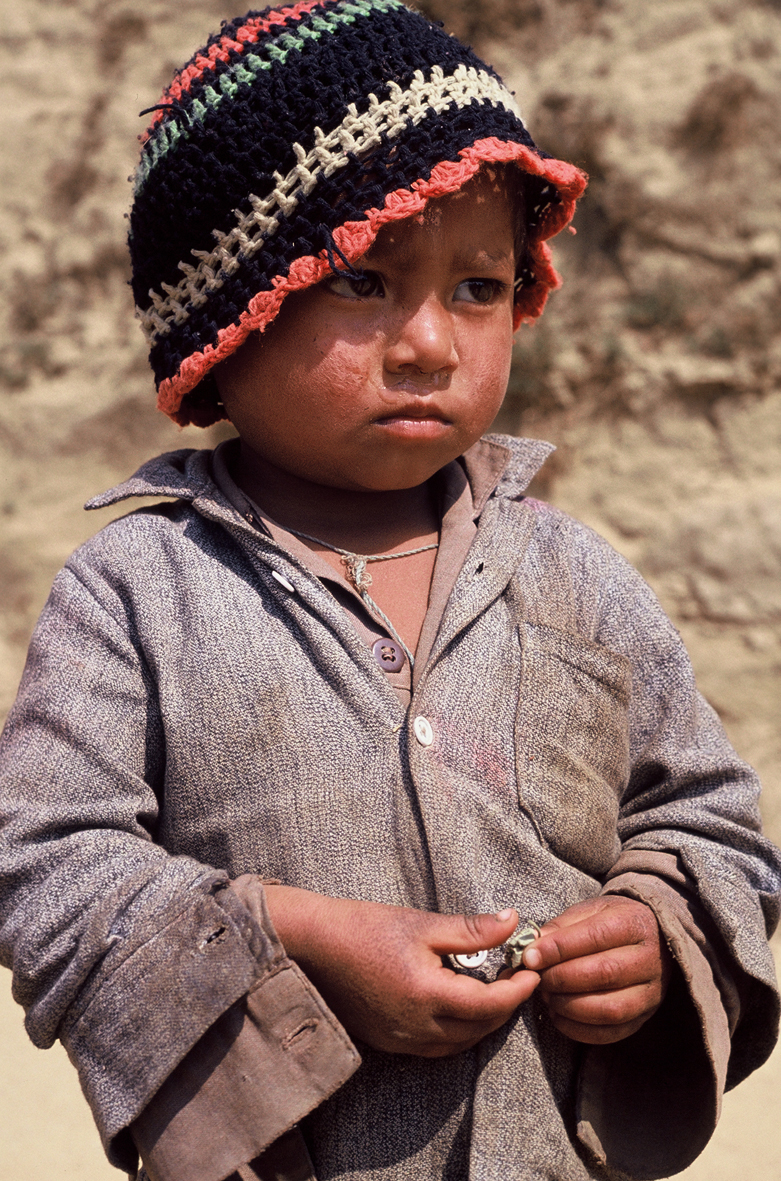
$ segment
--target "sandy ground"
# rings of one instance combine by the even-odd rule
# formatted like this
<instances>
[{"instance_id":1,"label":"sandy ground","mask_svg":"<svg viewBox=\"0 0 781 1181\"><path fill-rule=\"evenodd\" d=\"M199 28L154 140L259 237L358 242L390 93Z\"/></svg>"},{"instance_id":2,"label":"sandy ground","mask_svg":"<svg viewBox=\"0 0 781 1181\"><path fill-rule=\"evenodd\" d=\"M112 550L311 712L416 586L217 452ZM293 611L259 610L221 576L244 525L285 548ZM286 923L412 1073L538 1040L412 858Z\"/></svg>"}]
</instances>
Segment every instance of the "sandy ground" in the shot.
<instances>
[{"instance_id":1,"label":"sandy ground","mask_svg":"<svg viewBox=\"0 0 781 1181\"><path fill-rule=\"evenodd\" d=\"M0 974L0 1044L3 1048L0 1083L0 1181L108 1181L121 1175L106 1162L87 1106L80 1091L75 1073L59 1043L51 1051L39 1051L29 1043L22 1026L22 1012L10 998L10 973ZM712 1141L700 1158L678 1178L694 1181L781 1181L781 1139L778 1120L781 1115L781 1045L765 1066L725 1097L723 1116ZM781 968L781 937L774 944L777 965Z\"/></svg>"}]
</instances>

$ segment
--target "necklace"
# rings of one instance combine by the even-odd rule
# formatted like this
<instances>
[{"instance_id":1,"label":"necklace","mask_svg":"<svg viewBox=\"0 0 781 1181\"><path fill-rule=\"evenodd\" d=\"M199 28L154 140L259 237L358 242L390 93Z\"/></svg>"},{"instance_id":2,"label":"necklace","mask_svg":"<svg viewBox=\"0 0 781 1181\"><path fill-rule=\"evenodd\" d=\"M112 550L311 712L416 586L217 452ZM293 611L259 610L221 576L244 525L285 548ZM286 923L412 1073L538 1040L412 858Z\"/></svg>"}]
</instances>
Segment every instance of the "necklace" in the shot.
<instances>
[{"instance_id":1,"label":"necklace","mask_svg":"<svg viewBox=\"0 0 781 1181\"><path fill-rule=\"evenodd\" d=\"M384 622L396 642L400 645L408 658L411 670L414 666L414 657L388 617L370 595L367 588L372 584L372 576L366 569L367 563L385 561L411 556L438 548L439 543L435 542L402 552L372 555L359 554L331 544L304 532L287 527L289 532L302 539L310 541L340 555L346 571L347 580L353 585L367 607Z\"/></svg>"}]
</instances>

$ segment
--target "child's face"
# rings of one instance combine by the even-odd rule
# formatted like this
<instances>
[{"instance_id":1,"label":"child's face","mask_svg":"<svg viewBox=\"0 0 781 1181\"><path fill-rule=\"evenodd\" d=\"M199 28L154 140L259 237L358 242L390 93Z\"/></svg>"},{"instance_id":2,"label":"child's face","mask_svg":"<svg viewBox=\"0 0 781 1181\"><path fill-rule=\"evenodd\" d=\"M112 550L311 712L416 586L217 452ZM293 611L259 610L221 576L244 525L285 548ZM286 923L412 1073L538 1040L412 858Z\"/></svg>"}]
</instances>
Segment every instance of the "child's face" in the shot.
<instances>
[{"instance_id":1,"label":"child's face","mask_svg":"<svg viewBox=\"0 0 781 1181\"><path fill-rule=\"evenodd\" d=\"M385 491L416 487L471 445L490 425L501 403L508 381L513 330L514 216L510 198L501 186L479 176L456 194L431 203L424 216L386 225L359 264L366 277L359 281L335 276L286 299L279 315L263 336L254 335L214 371L223 403L244 444L244 452L298 477L322 485L351 490Z\"/></svg>"}]
</instances>

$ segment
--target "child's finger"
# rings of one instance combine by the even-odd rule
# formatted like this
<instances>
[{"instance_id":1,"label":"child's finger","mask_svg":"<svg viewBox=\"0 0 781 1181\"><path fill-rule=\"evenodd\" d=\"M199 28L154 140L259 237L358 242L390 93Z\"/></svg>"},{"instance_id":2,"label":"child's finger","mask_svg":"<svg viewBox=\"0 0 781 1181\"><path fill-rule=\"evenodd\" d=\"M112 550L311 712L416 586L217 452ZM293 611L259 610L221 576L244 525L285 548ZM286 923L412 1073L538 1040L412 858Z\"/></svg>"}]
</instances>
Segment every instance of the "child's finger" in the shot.
<instances>
[{"instance_id":1,"label":"child's finger","mask_svg":"<svg viewBox=\"0 0 781 1181\"><path fill-rule=\"evenodd\" d=\"M435 1006L437 1014L444 1018L454 1018L460 1021L495 1022L497 1026L509 1018L518 1006L525 1001L539 984L540 978L536 972L520 970L510 976L488 983L468 976L448 972L443 978L444 986Z\"/></svg>"},{"instance_id":2,"label":"child's finger","mask_svg":"<svg viewBox=\"0 0 781 1181\"><path fill-rule=\"evenodd\" d=\"M598 1045L611 1044L628 1037L639 1029L644 1023L650 1013L631 1021L621 1024L607 1025L593 1025L570 1020L557 1014L551 1014L552 1022L558 1031L571 1039L585 1044Z\"/></svg>"},{"instance_id":3,"label":"child's finger","mask_svg":"<svg viewBox=\"0 0 781 1181\"><path fill-rule=\"evenodd\" d=\"M415 1049L416 1055L427 1057L440 1057L454 1055L470 1049L481 1041L502 1023L483 1024L471 1026L453 1021L450 1025L444 1024L439 1036L420 1042ZM468 1036L464 1035L468 1029Z\"/></svg>"},{"instance_id":4,"label":"child's finger","mask_svg":"<svg viewBox=\"0 0 781 1181\"><path fill-rule=\"evenodd\" d=\"M662 997L662 989L647 984L611 993L569 996L562 993L544 997L553 1024L562 1033L580 1042L588 1044L610 1044L626 1038L638 1030L659 1007Z\"/></svg>"},{"instance_id":5,"label":"child's finger","mask_svg":"<svg viewBox=\"0 0 781 1181\"><path fill-rule=\"evenodd\" d=\"M437 1038L431 1038L432 1042L437 1040L451 1047L462 1047L475 1044L487 1035L505 1023L507 1017L503 1015L489 1020L475 1021L463 1020L456 1017L446 1016L437 1016L434 1022L437 1028ZM457 1048L449 1052L458 1052Z\"/></svg>"},{"instance_id":6,"label":"child's finger","mask_svg":"<svg viewBox=\"0 0 781 1181\"><path fill-rule=\"evenodd\" d=\"M539 978L535 973L521 972L512 980L500 982L511 987L500 987L464 976L459 976L442 969L444 985L439 993L427 997L425 1003L416 1005L412 1022L404 1022L385 1040L371 1039L376 1048L428 1057L437 1057L457 1053L474 1045L487 1035L504 1024L538 984Z\"/></svg>"},{"instance_id":7,"label":"child's finger","mask_svg":"<svg viewBox=\"0 0 781 1181\"><path fill-rule=\"evenodd\" d=\"M565 961L598 953L623 946L640 945L650 941L654 947L658 946L659 933L655 917L649 907L629 899L619 899L620 905L602 908L571 925L548 924L541 936L524 954L524 966L536 971L542 971Z\"/></svg>"},{"instance_id":8,"label":"child's finger","mask_svg":"<svg viewBox=\"0 0 781 1181\"><path fill-rule=\"evenodd\" d=\"M511 935L518 923L517 911L508 908L495 914L461 915L444 915L427 913L426 918L429 928L426 934L429 947L439 955L467 953L492 948L500 945Z\"/></svg>"},{"instance_id":9,"label":"child's finger","mask_svg":"<svg viewBox=\"0 0 781 1181\"><path fill-rule=\"evenodd\" d=\"M661 978L661 963L657 951L652 945L636 944L611 949L607 951L568 960L544 970L542 990L547 994L560 993L574 994L579 993L606 992L643 984Z\"/></svg>"},{"instance_id":10,"label":"child's finger","mask_svg":"<svg viewBox=\"0 0 781 1181\"><path fill-rule=\"evenodd\" d=\"M546 995L545 999L549 1012L562 1019L582 1025L598 1027L620 1027L641 1019L645 1021L658 1007L661 1000L660 989L647 982L642 984L607 993L595 993L570 995L561 993Z\"/></svg>"}]
</instances>

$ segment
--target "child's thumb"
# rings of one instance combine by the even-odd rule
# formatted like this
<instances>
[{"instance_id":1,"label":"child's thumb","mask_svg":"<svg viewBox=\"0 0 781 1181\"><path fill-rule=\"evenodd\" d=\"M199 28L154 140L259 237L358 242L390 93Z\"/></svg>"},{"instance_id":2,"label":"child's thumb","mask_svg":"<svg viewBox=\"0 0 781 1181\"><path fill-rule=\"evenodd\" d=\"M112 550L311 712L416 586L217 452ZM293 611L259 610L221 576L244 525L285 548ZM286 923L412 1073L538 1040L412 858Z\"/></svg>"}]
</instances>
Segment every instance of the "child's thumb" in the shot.
<instances>
[{"instance_id":1,"label":"child's thumb","mask_svg":"<svg viewBox=\"0 0 781 1181\"><path fill-rule=\"evenodd\" d=\"M433 930L430 945L438 954L458 954L490 949L504 943L514 931L518 921L517 911L507 908L495 914L461 915L438 915Z\"/></svg>"}]
</instances>

